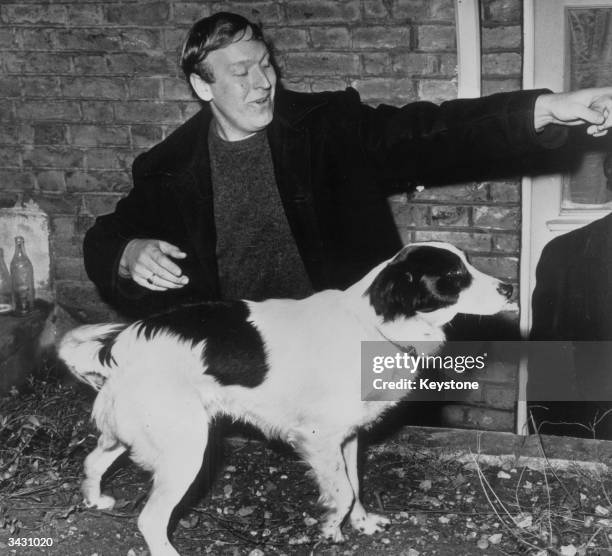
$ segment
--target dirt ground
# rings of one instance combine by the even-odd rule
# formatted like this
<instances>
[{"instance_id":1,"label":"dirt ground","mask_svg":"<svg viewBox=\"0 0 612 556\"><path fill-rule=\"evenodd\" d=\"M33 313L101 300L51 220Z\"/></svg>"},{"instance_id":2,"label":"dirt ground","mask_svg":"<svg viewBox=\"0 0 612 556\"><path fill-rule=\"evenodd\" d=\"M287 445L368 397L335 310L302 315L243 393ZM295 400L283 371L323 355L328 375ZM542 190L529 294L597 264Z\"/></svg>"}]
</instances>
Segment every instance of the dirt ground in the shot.
<instances>
[{"instance_id":1,"label":"dirt ground","mask_svg":"<svg viewBox=\"0 0 612 556\"><path fill-rule=\"evenodd\" d=\"M369 537L345 527L346 543L335 545L320 539L317 527L321 511L314 482L305 474L307 467L287 448L277 443L235 439L225 445L215 479L207 491L196 491L179 515L173 534L173 542L182 555L246 555L279 554L356 555L385 554L406 556L441 555L612 555L612 477L606 473L574 469L536 471L517 467L479 464L476 456L463 462L427 451L393 450L393 443L371 447L363 457L363 497L366 507L391 518L389 530ZM0 555L142 556L149 555L135 521L145 502L151 478L126 459L117 463L104 480L104 491L118 499L113 511L89 510L82 505L79 489L83 459L95 443L95 432L87 421L92 396L80 388L52 381L36 381L26 390L0 400Z\"/></svg>"}]
</instances>

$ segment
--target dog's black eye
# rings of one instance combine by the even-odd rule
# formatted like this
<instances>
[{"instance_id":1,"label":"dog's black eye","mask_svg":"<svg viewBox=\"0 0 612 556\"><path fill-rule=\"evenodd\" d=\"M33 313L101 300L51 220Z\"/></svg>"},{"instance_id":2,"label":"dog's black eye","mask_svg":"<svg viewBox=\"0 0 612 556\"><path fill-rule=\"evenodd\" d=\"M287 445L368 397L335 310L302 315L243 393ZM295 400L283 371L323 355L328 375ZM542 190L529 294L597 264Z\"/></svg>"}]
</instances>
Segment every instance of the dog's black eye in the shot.
<instances>
[{"instance_id":1,"label":"dog's black eye","mask_svg":"<svg viewBox=\"0 0 612 556\"><path fill-rule=\"evenodd\" d=\"M447 294L456 295L463 289L469 285L470 279L469 275L461 272L454 272L441 277L437 282L437 286L440 292L440 293Z\"/></svg>"}]
</instances>

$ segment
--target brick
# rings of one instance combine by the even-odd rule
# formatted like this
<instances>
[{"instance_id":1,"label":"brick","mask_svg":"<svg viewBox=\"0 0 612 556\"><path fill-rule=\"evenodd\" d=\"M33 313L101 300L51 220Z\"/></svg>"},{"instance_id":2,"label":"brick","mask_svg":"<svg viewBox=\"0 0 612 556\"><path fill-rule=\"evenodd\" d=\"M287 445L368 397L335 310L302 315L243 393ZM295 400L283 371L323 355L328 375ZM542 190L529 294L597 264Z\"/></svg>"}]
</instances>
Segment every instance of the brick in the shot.
<instances>
[{"instance_id":1,"label":"brick","mask_svg":"<svg viewBox=\"0 0 612 556\"><path fill-rule=\"evenodd\" d=\"M508 431L512 431L514 427L514 413L510 411L506 411L455 404L442 407L441 418L444 425L462 428L472 428L485 430Z\"/></svg>"},{"instance_id":2,"label":"brick","mask_svg":"<svg viewBox=\"0 0 612 556\"><path fill-rule=\"evenodd\" d=\"M59 243L65 243L73 238L75 233L75 215L78 208L73 204L69 209L65 208L63 211L67 210L73 215L69 216L61 216L55 215L50 220L52 238Z\"/></svg>"},{"instance_id":3,"label":"brick","mask_svg":"<svg viewBox=\"0 0 612 556\"><path fill-rule=\"evenodd\" d=\"M0 167L9 168L17 168L21 167L21 156L22 149L19 147L8 147L4 146L0 151Z\"/></svg>"},{"instance_id":4,"label":"brick","mask_svg":"<svg viewBox=\"0 0 612 556\"><path fill-rule=\"evenodd\" d=\"M483 397L487 405L495 409L506 410L513 410L517 400L517 394L514 388L511 388L507 386L495 386L481 383L481 386L484 390ZM519 369L514 369L517 374Z\"/></svg>"},{"instance_id":5,"label":"brick","mask_svg":"<svg viewBox=\"0 0 612 556\"><path fill-rule=\"evenodd\" d=\"M429 75L443 75L452 76L456 75L457 57L455 54L410 53L409 52L394 55L393 60L393 71L414 75L428 76Z\"/></svg>"},{"instance_id":6,"label":"brick","mask_svg":"<svg viewBox=\"0 0 612 556\"><path fill-rule=\"evenodd\" d=\"M128 98L131 100L139 100L158 99L162 98L161 87L162 80L158 77L150 77L140 78L136 78L127 80L128 90Z\"/></svg>"},{"instance_id":7,"label":"brick","mask_svg":"<svg viewBox=\"0 0 612 556\"><path fill-rule=\"evenodd\" d=\"M342 79L325 78L321 79L316 79L312 84L310 88L313 92L331 91L344 90L348 85L346 81Z\"/></svg>"},{"instance_id":8,"label":"brick","mask_svg":"<svg viewBox=\"0 0 612 556\"><path fill-rule=\"evenodd\" d=\"M518 259L515 257L483 257L479 256L472 258L472 264L483 272L501 279L517 282L518 280Z\"/></svg>"},{"instance_id":9,"label":"brick","mask_svg":"<svg viewBox=\"0 0 612 556\"><path fill-rule=\"evenodd\" d=\"M490 252L491 238L489 234L483 233L456 231L444 231L431 229L429 230L419 230L415 231L414 236L415 241L442 241L451 243L463 250L473 252Z\"/></svg>"},{"instance_id":10,"label":"brick","mask_svg":"<svg viewBox=\"0 0 612 556\"><path fill-rule=\"evenodd\" d=\"M356 54L346 53L322 52L313 53L308 52L304 53L291 53L286 56L288 65L292 74L305 75L323 75L356 74L359 72L359 58Z\"/></svg>"},{"instance_id":11,"label":"brick","mask_svg":"<svg viewBox=\"0 0 612 556\"><path fill-rule=\"evenodd\" d=\"M122 48L126 50L143 51L147 52L151 50L161 49L163 46L163 34L161 30L145 29L137 29L131 28L120 32Z\"/></svg>"},{"instance_id":12,"label":"brick","mask_svg":"<svg viewBox=\"0 0 612 556\"><path fill-rule=\"evenodd\" d=\"M15 106L13 101L5 100L0 100L0 122L11 122L14 120L16 111L15 110ZM20 102L16 104L21 104Z\"/></svg>"},{"instance_id":13,"label":"brick","mask_svg":"<svg viewBox=\"0 0 612 556\"><path fill-rule=\"evenodd\" d=\"M15 4L2 6L2 15L4 20L13 24L63 24L67 23L67 11L65 6L52 3L46 4Z\"/></svg>"},{"instance_id":14,"label":"brick","mask_svg":"<svg viewBox=\"0 0 612 556\"><path fill-rule=\"evenodd\" d=\"M422 19L428 19L430 14L429 0L394 0L392 8L393 16L398 19L407 19L411 21Z\"/></svg>"},{"instance_id":15,"label":"brick","mask_svg":"<svg viewBox=\"0 0 612 556\"><path fill-rule=\"evenodd\" d=\"M354 81L352 84L360 93L363 100L367 101L378 100L396 100L396 104L404 104L415 100L414 87L414 83L412 79L398 78L373 78L369 79L362 79Z\"/></svg>"},{"instance_id":16,"label":"brick","mask_svg":"<svg viewBox=\"0 0 612 556\"><path fill-rule=\"evenodd\" d=\"M24 152L24 162L31 167L68 168L82 165L83 161L83 152L73 148L65 146L37 146L32 149Z\"/></svg>"},{"instance_id":17,"label":"brick","mask_svg":"<svg viewBox=\"0 0 612 556\"><path fill-rule=\"evenodd\" d=\"M184 23L190 25L201 18L211 15L211 11L210 7L200 2L178 2L174 1L172 5L172 21L176 23Z\"/></svg>"},{"instance_id":18,"label":"brick","mask_svg":"<svg viewBox=\"0 0 612 556\"><path fill-rule=\"evenodd\" d=\"M427 205L417 204L413 204L402 202L395 202L391 201L390 205L393 213L395 222L398 227L423 226L430 226L430 207Z\"/></svg>"},{"instance_id":19,"label":"brick","mask_svg":"<svg viewBox=\"0 0 612 556\"><path fill-rule=\"evenodd\" d=\"M443 227L448 226L456 226L465 227L469 225L470 214L468 207L438 205L431 208L431 217L432 225L435 225Z\"/></svg>"},{"instance_id":20,"label":"brick","mask_svg":"<svg viewBox=\"0 0 612 556\"><path fill-rule=\"evenodd\" d=\"M186 37L189 30L189 26L184 28L174 29L167 29L167 28L163 30L164 42L166 49L170 50L176 53L176 57L177 59L181 49L184 41ZM193 21L195 22L195 18Z\"/></svg>"},{"instance_id":21,"label":"brick","mask_svg":"<svg viewBox=\"0 0 612 556\"><path fill-rule=\"evenodd\" d=\"M130 142L129 129L127 126L80 125L70 125L70 132L71 144L78 146L94 147L99 146L128 146Z\"/></svg>"},{"instance_id":22,"label":"brick","mask_svg":"<svg viewBox=\"0 0 612 556\"><path fill-rule=\"evenodd\" d=\"M483 20L486 22L494 22L513 23L520 24L522 16L522 0L488 0L483 3Z\"/></svg>"},{"instance_id":23,"label":"brick","mask_svg":"<svg viewBox=\"0 0 612 556\"><path fill-rule=\"evenodd\" d=\"M377 75L386 74L391 71L391 58L388 53L364 53L362 56L362 61L363 73L366 75Z\"/></svg>"},{"instance_id":24,"label":"brick","mask_svg":"<svg viewBox=\"0 0 612 556\"><path fill-rule=\"evenodd\" d=\"M46 98L46 99L60 96L60 78L53 76L23 76L21 79L21 83L23 90L23 96L26 98Z\"/></svg>"},{"instance_id":25,"label":"brick","mask_svg":"<svg viewBox=\"0 0 612 556\"><path fill-rule=\"evenodd\" d=\"M91 122L95 124L110 123L114 122L114 114L113 105L106 101L85 100L81 104L82 108L83 120L86 122Z\"/></svg>"},{"instance_id":26,"label":"brick","mask_svg":"<svg viewBox=\"0 0 612 556\"><path fill-rule=\"evenodd\" d=\"M364 0L363 4L364 16L367 19L386 19L390 16L390 12L388 4L383 0Z\"/></svg>"},{"instance_id":27,"label":"brick","mask_svg":"<svg viewBox=\"0 0 612 556\"><path fill-rule=\"evenodd\" d=\"M514 26L498 26L490 28L484 27L482 30L482 47L485 52L489 50L498 49L508 50L511 49L520 50L522 43L522 30L520 25Z\"/></svg>"},{"instance_id":28,"label":"brick","mask_svg":"<svg viewBox=\"0 0 612 556\"><path fill-rule=\"evenodd\" d=\"M160 97L166 100L194 100L194 94L184 78L168 78L161 80L162 91Z\"/></svg>"},{"instance_id":29,"label":"brick","mask_svg":"<svg viewBox=\"0 0 612 556\"><path fill-rule=\"evenodd\" d=\"M418 96L420 100L427 100L435 103L439 103L444 101L453 99L457 97L457 87L455 81L445 80L421 79L418 83Z\"/></svg>"},{"instance_id":30,"label":"brick","mask_svg":"<svg viewBox=\"0 0 612 556\"><path fill-rule=\"evenodd\" d=\"M8 52L4 54L5 63L8 73L22 74L26 73L47 74L55 75L70 72L70 60L65 54L41 52L22 52L18 53Z\"/></svg>"},{"instance_id":31,"label":"brick","mask_svg":"<svg viewBox=\"0 0 612 556\"><path fill-rule=\"evenodd\" d=\"M394 0L392 9L394 17L398 19L407 19L411 21L428 20L435 20L455 23L455 20L453 0Z\"/></svg>"},{"instance_id":32,"label":"brick","mask_svg":"<svg viewBox=\"0 0 612 556\"><path fill-rule=\"evenodd\" d=\"M214 6L215 11L225 10L240 14L254 22L266 27L279 22L280 18L279 9L274 1L247 1L242 2L230 1Z\"/></svg>"},{"instance_id":33,"label":"brick","mask_svg":"<svg viewBox=\"0 0 612 556\"><path fill-rule=\"evenodd\" d=\"M36 172L36 179L39 190L45 192L62 192L66 191L66 186L64 172L59 170L46 170L44 171Z\"/></svg>"},{"instance_id":34,"label":"brick","mask_svg":"<svg viewBox=\"0 0 612 556\"><path fill-rule=\"evenodd\" d=\"M86 165L87 169L100 170L129 170L134 157L133 153L128 150L123 150L116 147L111 149L97 148L91 148L87 150L86 159Z\"/></svg>"},{"instance_id":35,"label":"brick","mask_svg":"<svg viewBox=\"0 0 612 556\"><path fill-rule=\"evenodd\" d=\"M21 144L32 143L34 136L34 131L31 125L22 123L17 124L9 124L0 126L0 144L13 144L17 143Z\"/></svg>"},{"instance_id":36,"label":"brick","mask_svg":"<svg viewBox=\"0 0 612 556\"><path fill-rule=\"evenodd\" d=\"M113 23L123 25L148 25L155 26L169 21L169 4L166 2L148 2L150 3L122 4L113 4L106 6L106 19L109 23Z\"/></svg>"},{"instance_id":37,"label":"brick","mask_svg":"<svg viewBox=\"0 0 612 556\"><path fill-rule=\"evenodd\" d=\"M120 104L115 107L116 120L119 122L134 123L169 123L182 121L181 111L178 103L161 102L157 103L142 101L134 101Z\"/></svg>"},{"instance_id":38,"label":"brick","mask_svg":"<svg viewBox=\"0 0 612 556\"><path fill-rule=\"evenodd\" d=\"M22 88L18 80L13 77L0 77L0 97L11 98L17 98L21 96L21 92Z\"/></svg>"},{"instance_id":39,"label":"brick","mask_svg":"<svg viewBox=\"0 0 612 556\"><path fill-rule=\"evenodd\" d=\"M29 120L73 120L79 117L80 111L79 102L69 101L51 100L47 101L41 100L27 100L19 103L16 108L17 116L22 119Z\"/></svg>"},{"instance_id":40,"label":"brick","mask_svg":"<svg viewBox=\"0 0 612 556\"><path fill-rule=\"evenodd\" d=\"M352 33L353 45L354 48L385 48L410 47L411 41L411 28L403 26L396 27L386 26L370 26L368 27L362 27L353 29Z\"/></svg>"},{"instance_id":41,"label":"brick","mask_svg":"<svg viewBox=\"0 0 612 556\"><path fill-rule=\"evenodd\" d=\"M310 34L312 46L316 48L348 48L351 44L351 38L349 30L344 27L316 27L311 29Z\"/></svg>"},{"instance_id":42,"label":"brick","mask_svg":"<svg viewBox=\"0 0 612 556\"><path fill-rule=\"evenodd\" d=\"M512 181L506 181L484 182L483 185L488 186L491 201L498 202L508 202L519 203L521 198L521 183L517 179Z\"/></svg>"},{"instance_id":43,"label":"brick","mask_svg":"<svg viewBox=\"0 0 612 556\"><path fill-rule=\"evenodd\" d=\"M57 39L59 48L67 50L73 50L110 51L117 51L122 50L122 42L120 33L116 30L100 28L92 28L86 29L80 28L57 31Z\"/></svg>"},{"instance_id":44,"label":"brick","mask_svg":"<svg viewBox=\"0 0 612 556\"><path fill-rule=\"evenodd\" d=\"M18 30L18 44L20 45L20 49L25 50L42 51L46 50L50 51L57 50L58 44L57 34L59 30L55 29L47 29L38 27L36 28L24 28Z\"/></svg>"},{"instance_id":45,"label":"brick","mask_svg":"<svg viewBox=\"0 0 612 556\"><path fill-rule=\"evenodd\" d=\"M288 21L292 23L344 23L357 21L360 17L359 1L351 0L344 2L338 2L330 0L299 0L288 3L286 7Z\"/></svg>"},{"instance_id":46,"label":"brick","mask_svg":"<svg viewBox=\"0 0 612 556\"><path fill-rule=\"evenodd\" d=\"M55 259L54 270L54 275L57 280L86 280L87 278L84 267L83 259L79 257L75 258L63 257L60 256Z\"/></svg>"},{"instance_id":47,"label":"brick","mask_svg":"<svg viewBox=\"0 0 612 556\"><path fill-rule=\"evenodd\" d=\"M485 54L482 58L482 70L484 75L520 75L522 67L522 62L521 55L517 53L498 53L494 54Z\"/></svg>"},{"instance_id":48,"label":"brick","mask_svg":"<svg viewBox=\"0 0 612 556\"><path fill-rule=\"evenodd\" d=\"M309 38L308 31L305 29L281 27L273 30L271 40L274 48L284 51L289 50L301 50L309 48ZM316 30L319 31L318 27Z\"/></svg>"},{"instance_id":49,"label":"brick","mask_svg":"<svg viewBox=\"0 0 612 556\"><path fill-rule=\"evenodd\" d=\"M482 96L489 95L501 92L510 92L519 90L522 88L521 77L517 77L512 79L483 79L482 84Z\"/></svg>"},{"instance_id":50,"label":"brick","mask_svg":"<svg viewBox=\"0 0 612 556\"><path fill-rule=\"evenodd\" d=\"M59 123L36 123L33 125L34 133L34 145L49 145L66 144L66 125Z\"/></svg>"},{"instance_id":51,"label":"brick","mask_svg":"<svg viewBox=\"0 0 612 556\"><path fill-rule=\"evenodd\" d=\"M34 178L31 173L23 170L0 169L0 183L2 184L2 188L6 190L19 190L23 191L32 189L34 186Z\"/></svg>"},{"instance_id":52,"label":"brick","mask_svg":"<svg viewBox=\"0 0 612 556\"><path fill-rule=\"evenodd\" d=\"M87 5L69 4L67 7L67 18L69 25L96 25L104 23L104 15L101 5Z\"/></svg>"},{"instance_id":53,"label":"brick","mask_svg":"<svg viewBox=\"0 0 612 556\"><path fill-rule=\"evenodd\" d=\"M16 38L13 29L5 27L0 27L0 48L11 48L16 46Z\"/></svg>"},{"instance_id":54,"label":"brick","mask_svg":"<svg viewBox=\"0 0 612 556\"><path fill-rule=\"evenodd\" d=\"M422 25L417 28L417 49L425 51L433 51L456 50L456 35L454 26L428 25Z\"/></svg>"},{"instance_id":55,"label":"brick","mask_svg":"<svg viewBox=\"0 0 612 556\"><path fill-rule=\"evenodd\" d=\"M65 98L84 98L107 99L122 99L126 97L124 80L120 78L86 77L63 77L61 80L62 93Z\"/></svg>"},{"instance_id":56,"label":"brick","mask_svg":"<svg viewBox=\"0 0 612 556\"><path fill-rule=\"evenodd\" d=\"M488 356L486 367L483 371L481 377L489 383L495 383L514 384L518 375L518 372L515 364L510 361L505 361L495 357L489 358ZM489 354L490 357L493 354Z\"/></svg>"},{"instance_id":57,"label":"brick","mask_svg":"<svg viewBox=\"0 0 612 556\"><path fill-rule=\"evenodd\" d=\"M492 239L492 250L495 252L517 255L519 254L520 246L520 238L517 234L513 235L509 234L493 234Z\"/></svg>"},{"instance_id":58,"label":"brick","mask_svg":"<svg viewBox=\"0 0 612 556\"><path fill-rule=\"evenodd\" d=\"M75 73L79 75L88 75L105 74L109 73L106 57L102 55L94 54L77 54L72 56L74 65Z\"/></svg>"},{"instance_id":59,"label":"brick","mask_svg":"<svg viewBox=\"0 0 612 556\"><path fill-rule=\"evenodd\" d=\"M181 114L182 114L181 118L180 123L189 119L201 110L201 103L194 101L187 103L178 103L181 110Z\"/></svg>"},{"instance_id":60,"label":"brick","mask_svg":"<svg viewBox=\"0 0 612 556\"><path fill-rule=\"evenodd\" d=\"M162 127L158 125L130 125L130 132L132 140L132 144L136 147L149 147L161 141L163 136Z\"/></svg>"},{"instance_id":61,"label":"brick","mask_svg":"<svg viewBox=\"0 0 612 556\"><path fill-rule=\"evenodd\" d=\"M175 70L175 62L168 59L164 56L157 53L146 54L142 53L130 53L116 54L112 53L106 56L106 60L108 71L107 73L125 75L136 75L140 77L151 75L167 75L172 74Z\"/></svg>"},{"instance_id":62,"label":"brick","mask_svg":"<svg viewBox=\"0 0 612 556\"><path fill-rule=\"evenodd\" d=\"M127 172L123 171L116 171L104 170L105 171L92 170L84 171L78 170L66 172L66 183L68 192L121 192L129 190L132 187L131 178Z\"/></svg>"},{"instance_id":63,"label":"brick","mask_svg":"<svg viewBox=\"0 0 612 556\"><path fill-rule=\"evenodd\" d=\"M473 222L474 226L484 228L507 229L517 229L520 224L520 212L518 208L511 208L492 206L483 206L481 207L474 207L473 216Z\"/></svg>"}]
</instances>

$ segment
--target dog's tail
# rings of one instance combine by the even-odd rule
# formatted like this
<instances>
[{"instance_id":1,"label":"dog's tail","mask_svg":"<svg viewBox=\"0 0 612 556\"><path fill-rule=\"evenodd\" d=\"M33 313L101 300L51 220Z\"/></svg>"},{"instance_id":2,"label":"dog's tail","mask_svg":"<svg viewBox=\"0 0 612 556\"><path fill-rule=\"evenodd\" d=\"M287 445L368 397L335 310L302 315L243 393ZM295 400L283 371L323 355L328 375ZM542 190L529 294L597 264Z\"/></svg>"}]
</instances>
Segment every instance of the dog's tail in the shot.
<instances>
[{"instance_id":1,"label":"dog's tail","mask_svg":"<svg viewBox=\"0 0 612 556\"><path fill-rule=\"evenodd\" d=\"M60 342L58 353L60 359L64 361L71 372L80 380L90 385L97 390L101 389L109 375L113 364L112 349L115 340L119 333L126 328L127 324L102 324L98 325L88 325L79 327L67 333Z\"/></svg>"}]
</instances>

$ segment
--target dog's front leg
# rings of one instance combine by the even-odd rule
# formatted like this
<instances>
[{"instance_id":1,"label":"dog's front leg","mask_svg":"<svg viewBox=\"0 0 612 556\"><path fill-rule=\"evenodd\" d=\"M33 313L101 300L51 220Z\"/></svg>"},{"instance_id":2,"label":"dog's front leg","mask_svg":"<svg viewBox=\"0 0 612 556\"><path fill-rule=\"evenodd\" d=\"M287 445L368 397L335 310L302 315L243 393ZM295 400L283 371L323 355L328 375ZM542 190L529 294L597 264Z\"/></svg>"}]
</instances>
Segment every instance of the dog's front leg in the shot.
<instances>
[{"instance_id":1,"label":"dog's front leg","mask_svg":"<svg viewBox=\"0 0 612 556\"><path fill-rule=\"evenodd\" d=\"M358 440L356 434L343 443L342 449L346 467L347 474L354 493L355 500L350 515L350 521L352 526L359 531L369 535L383 530L391 521L385 517L374 513L367 513L360 500L360 493L358 473Z\"/></svg>"}]
</instances>

